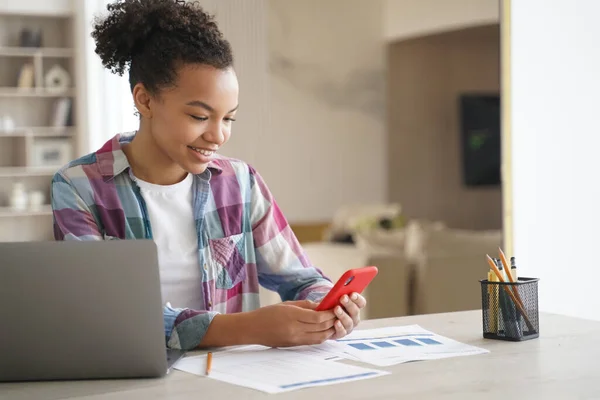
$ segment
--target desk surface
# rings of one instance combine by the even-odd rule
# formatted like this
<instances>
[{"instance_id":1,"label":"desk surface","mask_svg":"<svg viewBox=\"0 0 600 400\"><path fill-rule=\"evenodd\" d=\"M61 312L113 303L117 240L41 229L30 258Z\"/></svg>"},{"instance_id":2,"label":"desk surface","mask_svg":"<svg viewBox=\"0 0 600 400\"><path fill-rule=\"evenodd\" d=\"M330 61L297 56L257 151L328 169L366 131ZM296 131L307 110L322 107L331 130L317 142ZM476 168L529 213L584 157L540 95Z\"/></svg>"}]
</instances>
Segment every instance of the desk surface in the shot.
<instances>
[{"instance_id":1,"label":"desk surface","mask_svg":"<svg viewBox=\"0 0 600 400\"><path fill-rule=\"evenodd\" d=\"M488 349L490 354L402 364L386 368L393 373L382 377L343 384L304 389L292 392L272 395L173 370L165 379L141 380L66 382L18 383L0 384L0 399L89 400L106 399L110 400L165 399L176 400L195 399L260 399L264 398L291 399L324 398L359 399L390 399L407 398L430 399L465 399L469 398L502 399L536 399L540 398L563 399L600 399L599 375L596 358L600 357L600 322L547 314L540 315L540 338L520 343L486 340L481 337L481 311L414 316L381 320L364 321L360 328L369 328L398 325L419 324L424 328L459 341Z\"/></svg>"}]
</instances>

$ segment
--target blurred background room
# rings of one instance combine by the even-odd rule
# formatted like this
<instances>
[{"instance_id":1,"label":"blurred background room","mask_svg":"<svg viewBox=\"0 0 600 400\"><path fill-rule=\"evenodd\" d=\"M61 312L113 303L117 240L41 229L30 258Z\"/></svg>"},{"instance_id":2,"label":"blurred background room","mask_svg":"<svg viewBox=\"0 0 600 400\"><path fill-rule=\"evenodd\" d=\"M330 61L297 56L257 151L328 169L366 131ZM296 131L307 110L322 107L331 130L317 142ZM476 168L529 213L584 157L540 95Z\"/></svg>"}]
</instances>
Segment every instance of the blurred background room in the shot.
<instances>
[{"instance_id":1,"label":"blurred background room","mask_svg":"<svg viewBox=\"0 0 600 400\"><path fill-rule=\"evenodd\" d=\"M368 290L367 318L464 310L481 307L477 282L484 274L484 254L495 253L502 242L502 193L500 175L500 0L205 0L198 2L214 14L234 49L235 65L240 81L240 108L233 136L222 153L249 162L262 174L312 262L334 281L347 269L367 265L377 265L381 273ZM104 11L108 0L4 0L0 4L0 241L52 240L52 218L49 203L50 178L57 169L72 158L94 151L117 133L136 130L137 122L126 77L112 75L102 67L90 35L93 16ZM263 304L279 301L275 293L263 293Z\"/></svg>"}]
</instances>

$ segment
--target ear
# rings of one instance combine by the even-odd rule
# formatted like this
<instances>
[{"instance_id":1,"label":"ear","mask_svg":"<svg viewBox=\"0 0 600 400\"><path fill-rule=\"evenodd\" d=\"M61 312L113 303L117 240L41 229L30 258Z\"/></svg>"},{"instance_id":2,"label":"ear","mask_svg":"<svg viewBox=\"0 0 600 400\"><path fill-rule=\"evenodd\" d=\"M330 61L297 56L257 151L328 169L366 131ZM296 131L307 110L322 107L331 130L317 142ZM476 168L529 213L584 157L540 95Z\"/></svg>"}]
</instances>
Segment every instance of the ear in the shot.
<instances>
[{"instance_id":1,"label":"ear","mask_svg":"<svg viewBox=\"0 0 600 400\"><path fill-rule=\"evenodd\" d=\"M134 86L133 91L133 99L136 107L141 116L151 119L152 117L152 96L147 90L143 84L139 83Z\"/></svg>"}]
</instances>

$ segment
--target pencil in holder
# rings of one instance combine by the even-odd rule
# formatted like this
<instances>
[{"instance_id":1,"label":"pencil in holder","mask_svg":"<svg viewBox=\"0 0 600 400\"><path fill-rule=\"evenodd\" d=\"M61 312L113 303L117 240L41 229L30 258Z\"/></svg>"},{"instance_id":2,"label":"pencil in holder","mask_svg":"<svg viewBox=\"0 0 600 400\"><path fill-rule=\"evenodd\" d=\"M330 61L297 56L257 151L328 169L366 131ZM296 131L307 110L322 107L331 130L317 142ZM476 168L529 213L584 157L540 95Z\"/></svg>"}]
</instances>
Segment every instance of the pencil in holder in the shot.
<instances>
[{"instance_id":1,"label":"pencil in holder","mask_svg":"<svg viewBox=\"0 0 600 400\"><path fill-rule=\"evenodd\" d=\"M515 282L494 282L481 279L483 330L483 338L512 341L523 341L539 337L538 278L520 278Z\"/></svg>"}]
</instances>

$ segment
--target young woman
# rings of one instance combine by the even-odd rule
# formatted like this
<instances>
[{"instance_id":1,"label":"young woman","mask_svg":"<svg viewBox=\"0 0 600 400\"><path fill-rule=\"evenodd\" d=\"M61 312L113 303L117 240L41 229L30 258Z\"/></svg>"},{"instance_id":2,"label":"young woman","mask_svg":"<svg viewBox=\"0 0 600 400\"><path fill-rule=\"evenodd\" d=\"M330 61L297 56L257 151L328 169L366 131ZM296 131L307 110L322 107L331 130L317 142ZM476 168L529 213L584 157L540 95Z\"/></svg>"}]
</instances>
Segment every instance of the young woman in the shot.
<instances>
[{"instance_id":1,"label":"young woman","mask_svg":"<svg viewBox=\"0 0 600 400\"><path fill-rule=\"evenodd\" d=\"M109 16L96 22L93 33L99 55L105 67L120 75L128 70L133 99L140 116L139 130L129 135L117 135L96 152L73 161L56 173L52 183L52 202L56 240L152 239L157 244L164 306L164 324L167 347L186 349L201 347L252 344L279 346L311 344L345 336L359 323L360 310L367 302L358 294L345 297L334 311L318 312L313 309L333 284L311 265L260 175L244 162L217 155L217 151L229 140L238 107L238 87L230 44L223 37L214 20L195 4L177 0L122 0L108 6ZM259 284L280 294L283 303L259 308Z\"/></svg>"}]
</instances>

